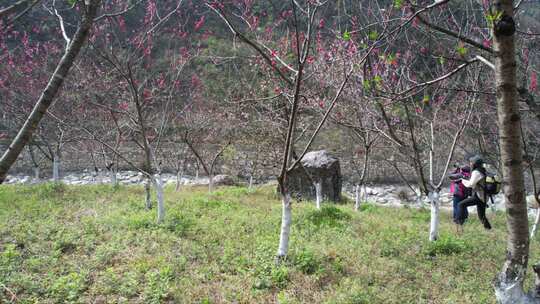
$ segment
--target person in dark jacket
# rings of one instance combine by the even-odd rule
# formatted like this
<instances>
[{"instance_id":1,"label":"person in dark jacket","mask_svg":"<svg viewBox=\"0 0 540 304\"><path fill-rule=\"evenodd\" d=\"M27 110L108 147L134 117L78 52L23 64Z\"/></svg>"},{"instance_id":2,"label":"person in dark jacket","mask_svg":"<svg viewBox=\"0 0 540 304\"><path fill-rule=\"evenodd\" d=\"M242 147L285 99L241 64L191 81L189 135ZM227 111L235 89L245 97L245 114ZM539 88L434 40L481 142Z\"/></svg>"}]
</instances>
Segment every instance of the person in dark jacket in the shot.
<instances>
[{"instance_id":1,"label":"person in dark jacket","mask_svg":"<svg viewBox=\"0 0 540 304\"><path fill-rule=\"evenodd\" d=\"M469 160L472 171L471 176L469 180L462 180L463 185L472 189L472 196L462 201L458 205L458 219L457 224L461 226L461 230L465 220L464 211L467 207L476 205L478 216L484 227L488 230L492 228L486 216L485 211L487 207L487 197L484 190L486 171L484 167L484 162L480 156L473 156Z\"/></svg>"}]
</instances>

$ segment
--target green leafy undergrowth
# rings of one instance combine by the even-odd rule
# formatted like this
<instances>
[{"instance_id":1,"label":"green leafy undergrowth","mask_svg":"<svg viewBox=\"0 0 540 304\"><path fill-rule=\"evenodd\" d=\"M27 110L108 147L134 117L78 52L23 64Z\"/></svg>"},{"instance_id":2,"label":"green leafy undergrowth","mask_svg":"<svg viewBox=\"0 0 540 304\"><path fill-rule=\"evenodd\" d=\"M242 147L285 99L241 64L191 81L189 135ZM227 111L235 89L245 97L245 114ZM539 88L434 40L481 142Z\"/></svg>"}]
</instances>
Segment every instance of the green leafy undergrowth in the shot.
<instances>
[{"instance_id":1,"label":"green leafy undergrowth","mask_svg":"<svg viewBox=\"0 0 540 304\"><path fill-rule=\"evenodd\" d=\"M495 303L490 283L504 260L506 232L504 214L487 212L494 229L486 232L473 215L465 225L465 233L457 237L448 212L441 215L441 236L437 242L428 243L429 211L410 208L386 208L367 203L361 204L360 212L355 212L351 203L335 205L326 201L320 211L310 201L294 202L289 255L278 263L275 259L279 237L281 214L281 204L273 186L249 189L242 187L222 187L209 194L206 187L185 187L176 193L173 187L165 187L166 216L163 223L156 223L156 209L145 210L143 188L136 186L68 186L61 184L44 184L33 186L0 186L0 303L11 303L14 295L19 303L357 303ZM531 242L531 261L538 259L538 239Z\"/></svg>"}]
</instances>

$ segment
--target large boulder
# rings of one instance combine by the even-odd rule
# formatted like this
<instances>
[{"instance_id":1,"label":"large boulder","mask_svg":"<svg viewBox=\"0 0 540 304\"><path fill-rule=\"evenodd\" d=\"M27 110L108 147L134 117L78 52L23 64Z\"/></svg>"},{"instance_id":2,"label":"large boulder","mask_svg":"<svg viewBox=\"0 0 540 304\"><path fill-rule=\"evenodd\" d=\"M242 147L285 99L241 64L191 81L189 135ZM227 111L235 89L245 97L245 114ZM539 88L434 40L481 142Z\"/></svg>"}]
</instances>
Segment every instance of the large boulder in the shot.
<instances>
[{"instance_id":1,"label":"large boulder","mask_svg":"<svg viewBox=\"0 0 540 304\"><path fill-rule=\"evenodd\" d=\"M213 177L213 185L218 186L232 186L236 185L236 183L234 179L231 176L227 175L217 175Z\"/></svg>"},{"instance_id":2,"label":"large boulder","mask_svg":"<svg viewBox=\"0 0 540 304\"><path fill-rule=\"evenodd\" d=\"M316 195L314 183L320 181L322 185L322 193L323 199L336 202L340 201L341 197L342 183L342 179L339 160L331 155L325 150L308 152L302 159L301 164L291 171L288 176L288 189L294 197L298 197L306 199L315 199Z\"/></svg>"}]
</instances>

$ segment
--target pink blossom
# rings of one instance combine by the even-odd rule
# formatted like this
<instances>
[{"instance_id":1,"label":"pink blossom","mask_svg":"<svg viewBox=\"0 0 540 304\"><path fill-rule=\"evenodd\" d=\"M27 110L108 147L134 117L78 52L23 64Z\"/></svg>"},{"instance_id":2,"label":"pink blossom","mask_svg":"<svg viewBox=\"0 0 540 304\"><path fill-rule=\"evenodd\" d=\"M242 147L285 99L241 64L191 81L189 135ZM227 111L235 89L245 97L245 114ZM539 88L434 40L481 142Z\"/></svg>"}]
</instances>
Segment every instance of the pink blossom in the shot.
<instances>
[{"instance_id":1,"label":"pink blossom","mask_svg":"<svg viewBox=\"0 0 540 304\"><path fill-rule=\"evenodd\" d=\"M153 1L149 1L147 6L146 9L146 14L144 19L144 23L147 24L151 22L153 20L157 10L156 3Z\"/></svg>"},{"instance_id":2,"label":"pink blossom","mask_svg":"<svg viewBox=\"0 0 540 304\"><path fill-rule=\"evenodd\" d=\"M412 25L413 27L417 27L419 23L419 19L416 17L414 17L412 21Z\"/></svg>"},{"instance_id":3,"label":"pink blossom","mask_svg":"<svg viewBox=\"0 0 540 304\"><path fill-rule=\"evenodd\" d=\"M121 16L119 16L118 19L118 24L121 32L125 32L126 30L126 26L124 18Z\"/></svg>"},{"instance_id":4,"label":"pink blossom","mask_svg":"<svg viewBox=\"0 0 540 304\"><path fill-rule=\"evenodd\" d=\"M252 16L251 20L250 25L252 28L256 28L259 24L259 17L257 16Z\"/></svg>"},{"instance_id":5,"label":"pink blossom","mask_svg":"<svg viewBox=\"0 0 540 304\"><path fill-rule=\"evenodd\" d=\"M144 89L143 94L143 98L146 102L147 101L152 98L152 94L150 90L148 89Z\"/></svg>"},{"instance_id":6,"label":"pink blossom","mask_svg":"<svg viewBox=\"0 0 540 304\"><path fill-rule=\"evenodd\" d=\"M200 79L197 75L192 75L192 77L191 81L192 87L196 88L202 85L202 81Z\"/></svg>"},{"instance_id":7,"label":"pink blossom","mask_svg":"<svg viewBox=\"0 0 540 304\"><path fill-rule=\"evenodd\" d=\"M271 36L273 31L272 27L268 26L265 29L265 33L269 39Z\"/></svg>"},{"instance_id":8,"label":"pink blossom","mask_svg":"<svg viewBox=\"0 0 540 304\"><path fill-rule=\"evenodd\" d=\"M165 77L162 73L160 77L158 80L158 86L161 90L162 89L165 87Z\"/></svg>"},{"instance_id":9,"label":"pink blossom","mask_svg":"<svg viewBox=\"0 0 540 304\"><path fill-rule=\"evenodd\" d=\"M127 111L129 107L129 106L128 102L121 102L118 106L119 109L123 111Z\"/></svg>"},{"instance_id":10,"label":"pink blossom","mask_svg":"<svg viewBox=\"0 0 540 304\"><path fill-rule=\"evenodd\" d=\"M201 16L199 20L195 22L194 29L196 31L200 29L204 24L205 18L204 14L203 16Z\"/></svg>"},{"instance_id":11,"label":"pink blossom","mask_svg":"<svg viewBox=\"0 0 540 304\"><path fill-rule=\"evenodd\" d=\"M529 89L531 92L535 92L537 89L537 74L532 72L531 77Z\"/></svg>"},{"instance_id":12,"label":"pink blossom","mask_svg":"<svg viewBox=\"0 0 540 304\"><path fill-rule=\"evenodd\" d=\"M291 16L292 16L293 13L292 10L286 10L282 12L281 15L282 18L285 19Z\"/></svg>"}]
</instances>

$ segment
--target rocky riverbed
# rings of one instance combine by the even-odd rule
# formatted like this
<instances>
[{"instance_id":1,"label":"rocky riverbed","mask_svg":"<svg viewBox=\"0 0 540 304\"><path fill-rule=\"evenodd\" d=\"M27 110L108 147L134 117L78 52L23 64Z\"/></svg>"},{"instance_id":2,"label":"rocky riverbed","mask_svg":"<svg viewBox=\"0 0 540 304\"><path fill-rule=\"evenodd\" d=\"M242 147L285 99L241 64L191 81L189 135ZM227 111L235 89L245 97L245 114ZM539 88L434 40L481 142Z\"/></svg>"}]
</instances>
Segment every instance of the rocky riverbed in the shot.
<instances>
[{"instance_id":1,"label":"rocky riverbed","mask_svg":"<svg viewBox=\"0 0 540 304\"><path fill-rule=\"evenodd\" d=\"M85 172L75 172L66 174L62 177L61 181L66 184L71 185L85 185L92 184L111 183L111 177L106 172L97 174L85 171ZM144 181L142 173L135 171L121 171L116 174L116 179L119 184L128 185L142 184ZM8 175L5 184L18 184L22 183L27 184L38 183L48 181L52 181L52 179L36 179L31 176L18 174L19 175ZM187 185L208 184L208 178L198 178L185 176L181 180L181 185ZM176 175L167 173L162 174L162 179L165 184L171 184L176 183L177 179Z\"/></svg>"}]
</instances>

